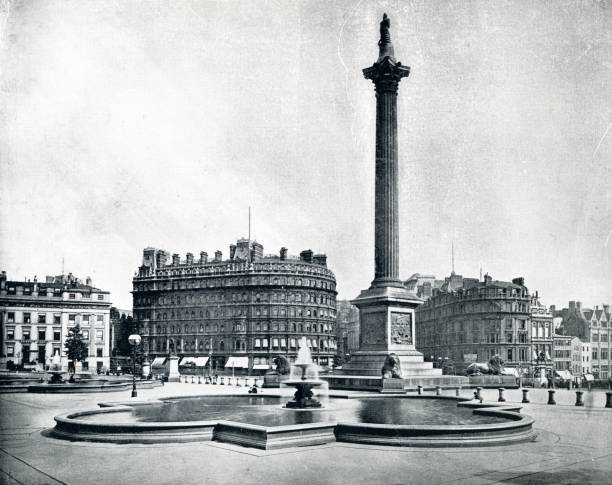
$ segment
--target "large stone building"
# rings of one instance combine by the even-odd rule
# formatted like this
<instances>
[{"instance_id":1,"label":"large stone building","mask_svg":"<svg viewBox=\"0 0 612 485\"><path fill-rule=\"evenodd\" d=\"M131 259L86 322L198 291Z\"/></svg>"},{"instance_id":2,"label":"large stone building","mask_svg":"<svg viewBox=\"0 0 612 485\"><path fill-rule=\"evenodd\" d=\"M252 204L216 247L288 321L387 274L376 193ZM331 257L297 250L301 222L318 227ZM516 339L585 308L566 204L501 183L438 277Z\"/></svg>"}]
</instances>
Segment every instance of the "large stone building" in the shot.
<instances>
[{"instance_id":1,"label":"large stone building","mask_svg":"<svg viewBox=\"0 0 612 485\"><path fill-rule=\"evenodd\" d=\"M532 362L531 335L530 328L531 312L530 308L531 298L522 278L517 278L510 282L496 281L486 274L483 281L471 278L464 278L453 273L416 312L416 335L417 349L434 362L445 362L453 366L454 372L460 372L472 362L486 362L494 355L500 355L507 366L527 368Z\"/></svg>"},{"instance_id":2,"label":"large stone building","mask_svg":"<svg viewBox=\"0 0 612 485\"><path fill-rule=\"evenodd\" d=\"M607 379L612 376L612 316L609 305L603 305L602 309L597 306L593 309L583 308L581 301L569 301L569 307L556 312L554 316L563 318L558 332L563 335L580 337L581 341L590 345L591 355L591 371L596 378Z\"/></svg>"},{"instance_id":3,"label":"large stone building","mask_svg":"<svg viewBox=\"0 0 612 485\"><path fill-rule=\"evenodd\" d=\"M36 277L31 281L9 281L4 270L0 276L0 294L1 350L0 363L4 366L34 365L41 369L49 365L54 355L59 352L62 367L67 370L68 364L64 344L69 329L78 324L81 328L83 336L89 346L89 357L81 365L81 371L99 371L109 368L110 344L110 294L93 286L89 278L83 283L71 275L47 276L44 282L39 282Z\"/></svg>"},{"instance_id":4,"label":"large stone building","mask_svg":"<svg viewBox=\"0 0 612 485\"><path fill-rule=\"evenodd\" d=\"M541 303L539 298L538 291L532 296L530 309L531 313L531 348L530 353L532 361L533 367L537 367L540 371L540 375L546 375L553 367L553 338L554 334L553 315L552 310Z\"/></svg>"},{"instance_id":5,"label":"large stone building","mask_svg":"<svg viewBox=\"0 0 612 485\"><path fill-rule=\"evenodd\" d=\"M327 267L326 256L307 250L301 252L299 257L289 256L283 247L278 255L264 255L262 244L242 238L230 246L229 259L223 259L221 251L216 251L214 259L209 260L206 252L201 252L198 260L189 252L183 262L176 253L169 262L169 253L153 248L143 249L143 262L133 280L133 302L134 318L144 338L144 350L151 358L175 354L182 357L198 358L201 363L211 356L213 360L207 365L218 371L230 366L234 369L264 370L272 366L275 355L283 355L291 360L295 359L300 339L304 336L315 362L321 365L331 365L333 356L336 352L336 283L334 273Z\"/></svg>"}]
</instances>

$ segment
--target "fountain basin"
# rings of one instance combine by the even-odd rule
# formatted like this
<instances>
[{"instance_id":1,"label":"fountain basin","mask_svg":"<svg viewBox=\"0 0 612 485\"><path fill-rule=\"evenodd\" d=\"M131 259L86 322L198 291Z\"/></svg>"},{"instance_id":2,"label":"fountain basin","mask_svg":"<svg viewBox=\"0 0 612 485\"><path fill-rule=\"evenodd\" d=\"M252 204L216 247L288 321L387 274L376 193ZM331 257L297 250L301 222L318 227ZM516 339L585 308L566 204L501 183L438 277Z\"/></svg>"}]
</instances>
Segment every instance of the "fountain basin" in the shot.
<instances>
[{"instance_id":1,"label":"fountain basin","mask_svg":"<svg viewBox=\"0 0 612 485\"><path fill-rule=\"evenodd\" d=\"M468 399L448 396L374 396L351 398L330 398L324 409L283 411L280 396L260 395L256 397L236 395L219 396L179 397L142 403L102 403L103 409L64 414L55 418L56 426L49 434L62 439L126 443L159 443L215 440L264 449L271 449L327 443L335 441L403 446L475 446L504 444L535 439L532 418L521 415L517 406L474 407L457 407L458 403L467 403ZM407 424L411 418L417 420L420 424Z\"/></svg>"}]
</instances>

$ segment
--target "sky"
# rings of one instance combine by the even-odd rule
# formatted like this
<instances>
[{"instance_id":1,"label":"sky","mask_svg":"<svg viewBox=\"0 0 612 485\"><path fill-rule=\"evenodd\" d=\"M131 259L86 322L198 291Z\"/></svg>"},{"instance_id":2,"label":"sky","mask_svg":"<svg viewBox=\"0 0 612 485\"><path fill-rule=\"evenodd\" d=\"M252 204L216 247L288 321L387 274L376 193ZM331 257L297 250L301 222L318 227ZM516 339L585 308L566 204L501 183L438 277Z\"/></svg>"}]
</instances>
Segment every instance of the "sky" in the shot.
<instances>
[{"instance_id":1,"label":"sky","mask_svg":"<svg viewBox=\"0 0 612 485\"><path fill-rule=\"evenodd\" d=\"M580 300L587 307L612 301L612 4L604 1L463 1L323 1L69 0L0 0L0 267L14 280L61 273L62 268L110 292L115 306L131 309L131 278L142 261L142 248L152 246L179 253L222 250L227 258L231 242L248 235L248 207L252 208L252 233L270 254L285 246L292 255L309 248L326 254L338 281L338 298L353 298L373 280L375 94L372 84L360 72L377 60L380 18L388 12L396 57L412 71L400 84L398 103L400 211L400 275L404 280L416 272L444 277L451 272L451 247L454 243L455 271L471 278L485 272L502 281L523 275L530 291L538 291L544 304L567 305L568 300Z\"/></svg>"}]
</instances>

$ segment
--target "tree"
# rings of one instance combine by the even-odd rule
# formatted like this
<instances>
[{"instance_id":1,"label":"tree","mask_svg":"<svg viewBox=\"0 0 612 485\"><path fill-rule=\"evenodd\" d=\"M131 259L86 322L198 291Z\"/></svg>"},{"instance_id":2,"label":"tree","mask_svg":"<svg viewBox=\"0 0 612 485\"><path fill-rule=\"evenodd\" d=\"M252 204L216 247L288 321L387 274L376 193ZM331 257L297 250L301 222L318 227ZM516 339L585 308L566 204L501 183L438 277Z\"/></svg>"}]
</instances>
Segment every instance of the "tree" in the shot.
<instances>
[{"instance_id":1,"label":"tree","mask_svg":"<svg viewBox=\"0 0 612 485\"><path fill-rule=\"evenodd\" d=\"M87 358L89 351L87 343L83 341L83 335L78 324L68 330L68 335L66 339L65 345L67 357L73 364L73 374L71 378L72 380L76 374L76 363L84 361Z\"/></svg>"},{"instance_id":2,"label":"tree","mask_svg":"<svg viewBox=\"0 0 612 485\"><path fill-rule=\"evenodd\" d=\"M120 336L118 346L118 354L124 356L132 356L132 347L128 340L129 335L136 333L138 329L133 317L122 314L120 318Z\"/></svg>"}]
</instances>

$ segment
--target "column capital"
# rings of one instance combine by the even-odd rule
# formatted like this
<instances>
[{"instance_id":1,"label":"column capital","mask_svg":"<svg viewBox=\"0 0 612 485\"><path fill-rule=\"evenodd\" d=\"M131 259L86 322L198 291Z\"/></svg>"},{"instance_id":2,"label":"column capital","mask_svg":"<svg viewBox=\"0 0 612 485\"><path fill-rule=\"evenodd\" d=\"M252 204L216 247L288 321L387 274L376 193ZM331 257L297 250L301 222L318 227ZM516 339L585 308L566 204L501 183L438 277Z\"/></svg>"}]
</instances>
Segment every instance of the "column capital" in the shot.
<instances>
[{"instance_id":1,"label":"column capital","mask_svg":"<svg viewBox=\"0 0 612 485\"><path fill-rule=\"evenodd\" d=\"M391 57L387 57L375 63L370 67L363 69L364 77L373 81L378 88L378 84L395 85L397 90L397 85L402 78L409 76L410 71L410 67L402 65L400 61L394 61Z\"/></svg>"}]
</instances>

